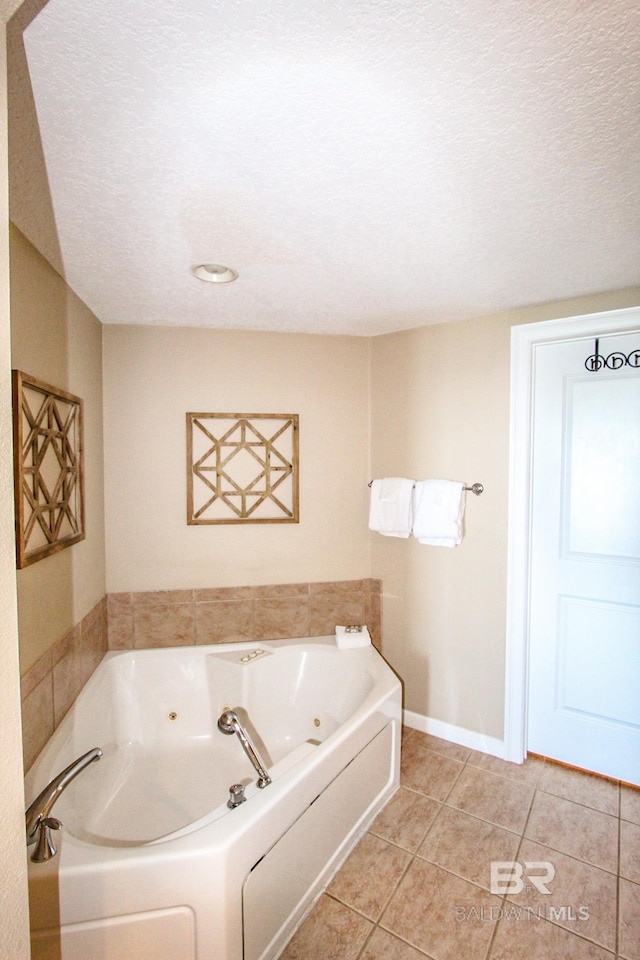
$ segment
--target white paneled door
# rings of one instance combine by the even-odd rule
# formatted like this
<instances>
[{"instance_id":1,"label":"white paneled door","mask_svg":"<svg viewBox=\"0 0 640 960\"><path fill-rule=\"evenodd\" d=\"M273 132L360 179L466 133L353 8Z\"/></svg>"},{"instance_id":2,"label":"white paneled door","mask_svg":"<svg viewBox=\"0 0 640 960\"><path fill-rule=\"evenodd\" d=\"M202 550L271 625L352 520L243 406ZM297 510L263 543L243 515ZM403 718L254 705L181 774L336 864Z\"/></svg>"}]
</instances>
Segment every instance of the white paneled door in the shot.
<instances>
[{"instance_id":1,"label":"white paneled door","mask_svg":"<svg viewBox=\"0 0 640 960\"><path fill-rule=\"evenodd\" d=\"M594 341L585 339L537 344L534 357L533 449L530 579L528 750L578 767L640 785L640 332L599 338L597 352Z\"/></svg>"}]
</instances>

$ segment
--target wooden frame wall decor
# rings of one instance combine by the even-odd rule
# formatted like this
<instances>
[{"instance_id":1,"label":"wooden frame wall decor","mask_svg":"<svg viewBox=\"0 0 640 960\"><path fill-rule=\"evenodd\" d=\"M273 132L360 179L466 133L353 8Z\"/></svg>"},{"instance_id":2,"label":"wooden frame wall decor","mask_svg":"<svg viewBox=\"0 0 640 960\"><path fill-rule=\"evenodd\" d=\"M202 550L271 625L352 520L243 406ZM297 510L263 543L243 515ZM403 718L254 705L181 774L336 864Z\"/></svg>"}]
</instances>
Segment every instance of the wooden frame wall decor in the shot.
<instances>
[{"instance_id":1,"label":"wooden frame wall decor","mask_svg":"<svg viewBox=\"0 0 640 960\"><path fill-rule=\"evenodd\" d=\"M83 404L81 398L42 382L19 371L13 370L14 468L17 566L22 568L84 539Z\"/></svg>"},{"instance_id":2,"label":"wooden frame wall decor","mask_svg":"<svg viewBox=\"0 0 640 960\"><path fill-rule=\"evenodd\" d=\"M299 523L298 439L300 418L296 414L187 413L187 524L269 523Z\"/></svg>"}]
</instances>

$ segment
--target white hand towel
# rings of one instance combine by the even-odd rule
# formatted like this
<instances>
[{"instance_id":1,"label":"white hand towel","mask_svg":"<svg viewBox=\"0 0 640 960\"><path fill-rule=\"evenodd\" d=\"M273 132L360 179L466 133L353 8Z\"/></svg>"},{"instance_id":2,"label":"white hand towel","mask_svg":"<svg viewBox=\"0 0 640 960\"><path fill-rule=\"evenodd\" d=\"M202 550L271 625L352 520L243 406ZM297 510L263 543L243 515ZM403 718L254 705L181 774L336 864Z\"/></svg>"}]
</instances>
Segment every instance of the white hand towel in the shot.
<instances>
[{"instance_id":1,"label":"white hand towel","mask_svg":"<svg viewBox=\"0 0 640 960\"><path fill-rule=\"evenodd\" d=\"M369 519L369 528L384 535L397 537L408 538L411 532L413 516L413 479L395 478L372 480Z\"/></svg>"},{"instance_id":2,"label":"white hand towel","mask_svg":"<svg viewBox=\"0 0 640 960\"><path fill-rule=\"evenodd\" d=\"M415 487L414 496L414 510L413 533L420 543L453 547L461 544L463 537L463 524L465 504L465 492L463 483L445 480L430 479L418 482Z\"/></svg>"},{"instance_id":3,"label":"white hand towel","mask_svg":"<svg viewBox=\"0 0 640 960\"><path fill-rule=\"evenodd\" d=\"M338 649L348 649L369 646L371 643L370 633L365 625L353 627L341 626L337 625L335 629L336 642Z\"/></svg>"}]
</instances>

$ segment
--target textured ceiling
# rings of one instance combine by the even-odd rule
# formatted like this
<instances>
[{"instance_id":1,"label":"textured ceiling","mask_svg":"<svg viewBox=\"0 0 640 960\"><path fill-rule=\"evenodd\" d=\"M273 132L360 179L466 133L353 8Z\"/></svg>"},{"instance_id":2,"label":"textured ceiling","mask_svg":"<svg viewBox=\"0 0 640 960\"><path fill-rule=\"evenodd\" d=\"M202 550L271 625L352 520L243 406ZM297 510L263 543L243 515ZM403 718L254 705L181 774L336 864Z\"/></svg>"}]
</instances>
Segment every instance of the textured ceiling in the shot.
<instances>
[{"instance_id":1,"label":"textured ceiling","mask_svg":"<svg viewBox=\"0 0 640 960\"><path fill-rule=\"evenodd\" d=\"M11 217L103 322L181 325L371 335L640 283L640 6L636 0L177 0L50 0L36 17L10 27L10 111ZM201 283L189 271L200 260L228 264L240 272L238 281L226 285Z\"/></svg>"}]
</instances>

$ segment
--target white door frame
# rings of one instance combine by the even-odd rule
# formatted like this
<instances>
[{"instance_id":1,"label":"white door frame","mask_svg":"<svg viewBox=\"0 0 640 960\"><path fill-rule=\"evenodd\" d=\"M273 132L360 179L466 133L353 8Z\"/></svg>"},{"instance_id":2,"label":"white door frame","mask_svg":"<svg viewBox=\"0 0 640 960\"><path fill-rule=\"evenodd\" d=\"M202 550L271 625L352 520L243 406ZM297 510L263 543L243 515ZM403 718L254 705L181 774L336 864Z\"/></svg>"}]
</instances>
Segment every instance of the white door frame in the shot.
<instances>
[{"instance_id":1,"label":"white door frame","mask_svg":"<svg viewBox=\"0 0 640 960\"><path fill-rule=\"evenodd\" d=\"M504 758L520 764L526 756L527 744L530 547L531 529L531 500L533 384L535 348L540 344L584 338L588 339L607 334L624 333L640 326L640 307L636 307L511 327L511 380L509 510L505 699ZM590 352L585 348L585 360Z\"/></svg>"}]
</instances>

